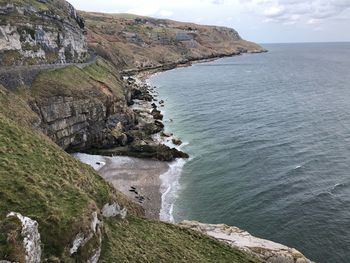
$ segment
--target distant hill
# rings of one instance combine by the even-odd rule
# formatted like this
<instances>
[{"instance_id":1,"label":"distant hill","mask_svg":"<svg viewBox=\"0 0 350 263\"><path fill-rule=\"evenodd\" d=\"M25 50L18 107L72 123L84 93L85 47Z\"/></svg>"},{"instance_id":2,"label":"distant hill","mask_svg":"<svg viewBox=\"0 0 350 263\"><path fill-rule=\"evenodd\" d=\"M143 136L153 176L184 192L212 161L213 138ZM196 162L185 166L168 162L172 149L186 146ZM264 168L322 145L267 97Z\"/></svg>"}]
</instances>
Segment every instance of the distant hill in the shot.
<instances>
[{"instance_id":1,"label":"distant hill","mask_svg":"<svg viewBox=\"0 0 350 263\"><path fill-rule=\"evenodd\" d=\"M199 25L191 23L186 23L163 19L157 19L126 14L108 14L80 12L81 16L85 19L88 35L88 43L90 47L96 50L98 54L111 61L117 66L129 69L132 68L141 68L156 67L162 65L173 63L185 63L189 61L216 57L233 55L248 52L261 52L265 50L257 44L243 40L235 29L223 27Z\"/></svg>"}]
</instances>

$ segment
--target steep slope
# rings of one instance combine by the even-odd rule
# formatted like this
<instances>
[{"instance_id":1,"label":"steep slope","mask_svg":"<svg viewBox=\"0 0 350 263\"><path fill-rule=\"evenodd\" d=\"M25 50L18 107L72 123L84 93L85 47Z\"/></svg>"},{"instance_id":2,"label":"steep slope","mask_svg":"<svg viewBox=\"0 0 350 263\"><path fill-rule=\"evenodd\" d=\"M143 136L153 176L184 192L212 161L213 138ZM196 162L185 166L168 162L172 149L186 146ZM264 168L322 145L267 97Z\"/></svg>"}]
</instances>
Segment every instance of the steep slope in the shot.
<instances>
[{"instance_id":1,"label":"steep slope","mask_svg":"<svg viewBox=\"0 0 350 263\"><path fill-rule=\"evenodd\" d=\"M185 23L168 20L122 14L113 14L91 13L81 12L82 17L86 20L88 35L88 42L91 48L95 49L98 54L113 62L118 68L131 69L146 69L152 67L158 67L164 65L184 63L195 60L225 56L235 55L246 52L262 52L266 50L254 43L243 40L234 29L223 27L198 25L191 23Z\"/></svg>"},{"instance_id":2,"label":"steep slope","mask_svg":"<svg viewBox=\"0 0 350 263\"><path fill-rule=\"evenodd\" d=\"M0 87L0 236L0 259L12 262L97 262L101 256L100 262L154 262L157 258L157 262L212 262L216 260L223 262L260 262L254 258L206 236L171 225L155 221L149 221L142 218L143 210L112 188L88 166L79 162L62 150L43 134L28 127L35 118L23 101L14 94L10 94ZM16 108L18 117L6 111L16 100L18 102ZM120 209L118 205L127 209L127 218Z\"/></svg>"},{"instance_id":3,"label":"steep slope","mask_svg":"<svg viewBox=\"0 0 350 263\"><path fill-rule=\"evenodd\" d=\"M113 73L114 69L109 63L98 58L96 62L82 69L75 66L71 66L59 69L43 71L34 79L30 89L24 89L27 95L29 103L41 119L40 128L55 142L64 149L69 150L82 150L92 147L107 147L111 145L119 145L123 144L123 136L113 136L111 132L115 126L119 125L121 134L133 126L135 121L135 116L133 112L127 105L126 95L127 91L118 75Z\"/></svg>"}]
</instances>

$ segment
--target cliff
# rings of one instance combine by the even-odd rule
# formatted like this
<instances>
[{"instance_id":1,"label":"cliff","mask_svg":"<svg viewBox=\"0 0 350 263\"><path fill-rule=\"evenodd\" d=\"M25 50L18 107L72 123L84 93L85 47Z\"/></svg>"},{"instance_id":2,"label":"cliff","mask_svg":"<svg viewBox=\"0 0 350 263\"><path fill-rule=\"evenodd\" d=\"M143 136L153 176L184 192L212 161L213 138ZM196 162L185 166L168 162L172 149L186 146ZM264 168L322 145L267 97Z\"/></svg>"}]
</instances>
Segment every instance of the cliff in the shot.
<instances>
[{"instance_id":1,"label":"cliff","mask_svg":"<svg viewBox=\"0 0 350 263\"><path fill-rule=\"evenodd\" d=\"M106 182L90 167L81 163L66 153L41 132L30 127L38 121L37 117L30 109L24 100L0 86L0 236L0 262L36 263L43 262L212 262L218 260L222 262L261 262L251 256L204 235L183 229L177 226L156 221L151 221L143 218L143 209L138 205L130 201Z\"/></svg>"},{"instance_id":2,"label":"cliff","mask_svg":"<svg viewBox=\"0 0 350 263\"><path fill-rule=\"evenodd\" d=\"M249 52L252 53L267 51L257 44L243 40L234 29L223 27L199 25L191 23L184 23L170 20L149 18L125 14L113 14L91 13L81 12L81 16L85 19L87 27L87 37L89 45L92 48L101 56L107 59L119 68L127 70L143 70L165 66L173 67L177 64L184 64L192 61L211 58L236 55Z\"/></svg>"},{"instance_id":3,"label":"cliff","mask_svg":"<svg viewBox=\"0 0 350 263\"><path fill-rule=\"evenodd\" d=\"M76 11L68 2L60 0L44 0L40 1L34 0L14 0L12 1L0 0L0 66L26 65L56 63L77 62L82 62L87 58L88 54L84 34L84 21L76 12Z\"/></svg>"}]
</instances>

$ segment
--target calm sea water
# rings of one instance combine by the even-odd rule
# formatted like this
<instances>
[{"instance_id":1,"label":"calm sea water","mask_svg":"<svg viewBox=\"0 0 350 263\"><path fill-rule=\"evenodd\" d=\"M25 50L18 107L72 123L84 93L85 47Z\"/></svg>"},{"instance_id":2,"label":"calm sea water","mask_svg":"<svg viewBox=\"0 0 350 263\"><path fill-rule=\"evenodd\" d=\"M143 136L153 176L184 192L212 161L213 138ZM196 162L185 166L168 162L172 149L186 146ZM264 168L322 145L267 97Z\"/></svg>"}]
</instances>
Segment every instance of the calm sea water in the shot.
<instances>
[{"instance_id":1,"label":"calm sea water","mask_svg":"<svg viewBox=\"0 0 350 263\"><path fill-rule=\"evenodd\" d=\"M350 263L350 43L332 44L297 44L265 45L270 52L265 54L247 55L222 59L212 62L169 71L152 77L150 81L157 86L161 97L166 100L165 117L174 121L166 123L167 129L189 144L183 148L193 157L183 167L173 211L174 220L190 219L210 223L224 223L242 228L257 236L273 240L298 249L311 259L323 263Z\"/></svg>"}]
</instances>

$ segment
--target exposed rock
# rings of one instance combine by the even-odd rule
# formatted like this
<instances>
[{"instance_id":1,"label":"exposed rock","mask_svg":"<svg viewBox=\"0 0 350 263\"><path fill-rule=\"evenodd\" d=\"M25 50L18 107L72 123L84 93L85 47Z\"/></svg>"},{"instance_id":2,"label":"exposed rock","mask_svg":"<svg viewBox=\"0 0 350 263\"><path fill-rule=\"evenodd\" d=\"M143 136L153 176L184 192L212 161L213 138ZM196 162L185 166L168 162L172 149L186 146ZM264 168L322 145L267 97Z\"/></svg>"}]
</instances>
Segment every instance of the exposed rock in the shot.
<instances>
[{"instance_id":1,"label":"exposed rock","mask_svg":"<svg viewBox=\"0 0 350 263\"><path fill-rule=\"evenodd\" d=\"M91 258L87 260L87 263L97 263L99 260L101 253L101 248L98 248Z\"/></svg>"},{"instance_id":2,"label":"exposed rock","mask_svg":"<svg viewBox=\"0 0 350 263\"><path fill-rule=\"evenodd\" d=\"M88 57L88 50L83 30L84 26L84 22L82 18L78 16L74 8L68 2L56 1L47 3L50 7L50 11L45 11L39 10L25 2L21 3L17 1L15 4L8 4L4 6L0 6L0 14L5 14L9 17L0 24L0 65L4 66L53 63L82 62Z\"/></svg>"},{"instance_id":3,"label":"exposed rock","mask_svg":"<svg viewBox=\"0 0 350 263\"><path fill-rule=\"evenodd\" d=\"M70 249L70 253L71 255L77 252L80 246L84 243L85 237L84 233L78 233L75 238Z\"/></svg>"},{"instance_id":4,"label":"exposed rock","mask_svg":"<svg viewBox=\"0 0 350 263\"><path fill-rule=\"evenodd\" d=\"M255 237L251 235L247 232L235 227L224 225L205 224L193 221L182 221L179 225L183 227L198 231L213 237L227 243L233 247L252 254L260 258L269 263L313 263L301 253L295 249L267 240Z\"/></svg>"},{"instance_id":5,"label":"exposed rock","mask_svg":"<svg viewBox=\"0 0 350 263\"><path fill-rule=\"evenodd\" d=\"M170 133L161 132L161 136L164 137L170 137L174 134Z\"/></svg>"},{"instance_id":6,"label":"exposed rock","mask_svg":"<svg viewBox=\"0 0 350 263\"><path fill-rule=\"evenodd\" d=\"M158 120L162 120L163 119L163 115L160 113L162 112L156 109L153 109L151 114L152 114L154 119Z\"/></svg>"},{"instance_id":7,"label":"exposed rock","mask_svg":"<svg viewBox=\"0 0 350 263\"><path fill-rule=\"evenodd\" d=\"M22 225L22 229L23 245L25 252L25 262L28 263L40 263L41 261L41 244L40 235L38 229L38 224L36 221L29 218L21 215L21 214L13 212L12 212L7 215L7 217L15 217L19 219L21 221Z\"/></svg>"},{"instance_id":8,"label":"exposed rock","mask_svg":"<svg viewBox=\"0 0 350 263\"><path fill-rule=\"evenodd\" d=\"M71 256L78 252L81 248L85 246L90 240L94 239L98 242L98 246L93 248L93 250L89 251L90 256L88 262L94 263L98 262L101 253L102 235L101 228L103 224L98 218L98 214L96 211L92 213L91 218L90 228L85 230L84 232L79 232L76 236L72 243L72 245L70 248L69 252Z\"/></svg>"},{"instance_id":9,"label":"exposed rock","mask_svg":"<svg viewBox=\"0 0 350 263\"><path fill-rule=\"evenodd\" d=\"M180 146L182 143L183 142L179 139L173 138L172 141L172 143L178 146Z\"/></svg>"},{"instance_id":10,"label":"exposed rock","mask_svg":"<svg viewBox=\"0 0 350 263\"><path fill-rule=\"evenodd\" d=\"M119 205L120 204L114 203L110 205L111 204L105 204L101 211L103 216L107 218L114 217L118 215L120 215L122 219L126 219L125 218L127 214L127 209L125 208L121 209Z\"/></svg>"},{"instance_id":11,"label":"exposed rock","mask_svg":"<svg viewBox=\"0 0 350 263\"><path fill-rule=\"evenodd\" d=\"M91 147L96 147L101 148L121 145L122 146L128 144L128 138L125 133L125 127L129 128L134 125L134 117L131 111L118 106L123 101L114 101L113 97L106 96L104 100L96 98L91 98L87 99L74 97L55 96L57 97L42 98L40 101L32 102L31 105L32 109L41 117L42 121L40 127L51 139L64 149L69 151L80 150L84 150Z\"/></svg>"}]
</instances>

